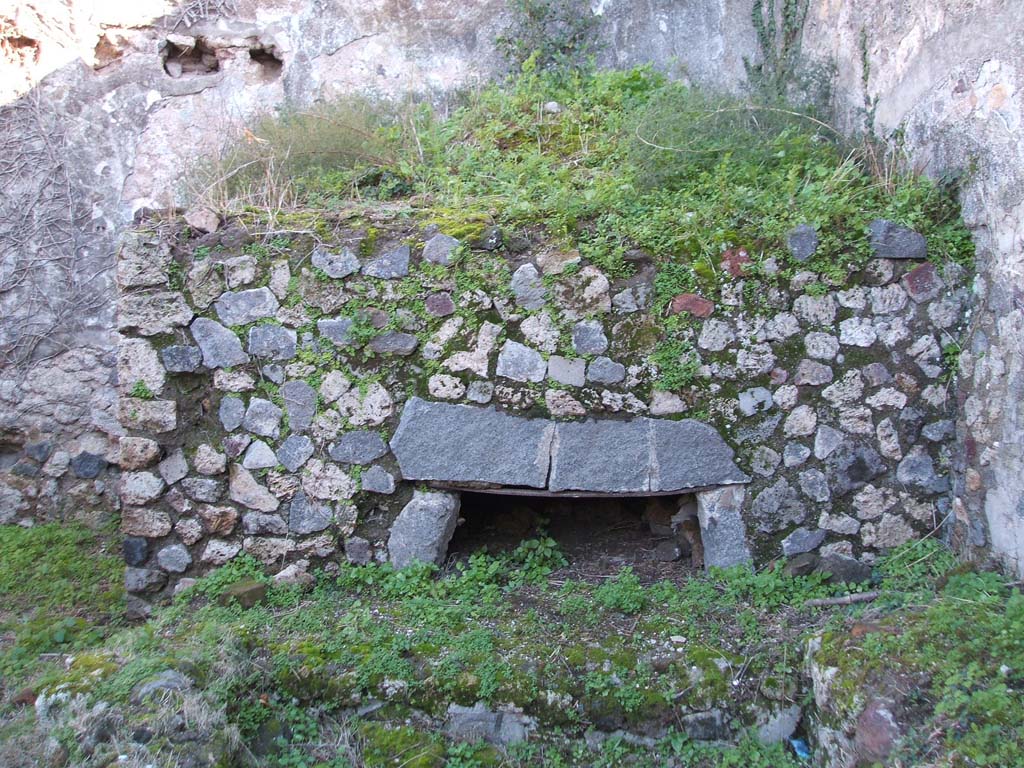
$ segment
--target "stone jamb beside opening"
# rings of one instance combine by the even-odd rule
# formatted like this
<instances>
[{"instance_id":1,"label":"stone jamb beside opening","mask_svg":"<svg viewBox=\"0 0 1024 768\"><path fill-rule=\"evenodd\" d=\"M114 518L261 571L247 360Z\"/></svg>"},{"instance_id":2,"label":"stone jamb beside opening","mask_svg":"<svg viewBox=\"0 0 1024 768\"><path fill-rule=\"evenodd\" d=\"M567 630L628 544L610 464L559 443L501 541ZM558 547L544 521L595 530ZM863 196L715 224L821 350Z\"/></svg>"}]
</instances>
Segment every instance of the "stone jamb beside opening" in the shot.
<instances>
[{"instance_id":1,"label":"stone jamb beside opening","mask_svg":"<svg viewBox=\"0 0 1024 768\"><path fill-rule=\"evenodd\" d=\"M460 490L484 490L505 494L586 497L653 496L696 492L706 567L726 567L751 561L742 514L745 484L751 479L734 465L732 450L711 426L689 419L677 421L646 418L562 422L517 416L488 408L431 402L414 397L407 402L390 446L405 480L425 481L446 490L420 491L394 522L388 547L392 563L401 568L415 559L442 563L458 517Z\"/></svg>"}]
</instances>

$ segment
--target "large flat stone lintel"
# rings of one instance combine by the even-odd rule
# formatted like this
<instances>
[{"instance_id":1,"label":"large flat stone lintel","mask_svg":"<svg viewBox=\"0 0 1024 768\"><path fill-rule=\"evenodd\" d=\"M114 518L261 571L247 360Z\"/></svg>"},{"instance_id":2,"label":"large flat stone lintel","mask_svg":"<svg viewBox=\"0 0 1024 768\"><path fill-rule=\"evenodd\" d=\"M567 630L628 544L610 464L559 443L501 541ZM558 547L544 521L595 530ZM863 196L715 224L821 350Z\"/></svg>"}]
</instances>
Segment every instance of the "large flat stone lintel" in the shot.
<instances>
[{"instance_id":1,"label":"large flat stone lintel","mask_svg":"<svg viewBox=\"0 0 1024 768\"><path fill-rule=\"evenodd\" d=\"M453 483L484 483L531 488L546 488L554 426L546 420L520 418L488 408L430 402L411 397L403 410L400 423L391 442L391 448L397 458L403 477L408 480L443 481Z\"/></svg>"},{"instance_id":2,"label":"large flat stone lintel","mask_svg":"<svg viewBox=\"0 0 1024 768\"><path fill-rule=\"evenodd\" d=\"M489 408L430 402L414 397L408 401L391 444L404 478L469 490L536 489L557 495L639 495L666 494L749 482L749 478L735 466L733 452L712 427L694 420L673 421L644 418L628 420L590 420L582 422L555 422L512 415Z\"/></svg>"},{"instance_id":3,"label":"large flat stone lintel","mask_svg":"<svg viewBox=\"0 0 1024 768\"><path fill-rule=\"evenodd\" d=\"M552 450L551 469L548 491L590 491L621 494L646 492L650 490L651 448L649 438L649 427L645 418L629 421L594 421L557 423Z\"/></svg>"}]
</instances>

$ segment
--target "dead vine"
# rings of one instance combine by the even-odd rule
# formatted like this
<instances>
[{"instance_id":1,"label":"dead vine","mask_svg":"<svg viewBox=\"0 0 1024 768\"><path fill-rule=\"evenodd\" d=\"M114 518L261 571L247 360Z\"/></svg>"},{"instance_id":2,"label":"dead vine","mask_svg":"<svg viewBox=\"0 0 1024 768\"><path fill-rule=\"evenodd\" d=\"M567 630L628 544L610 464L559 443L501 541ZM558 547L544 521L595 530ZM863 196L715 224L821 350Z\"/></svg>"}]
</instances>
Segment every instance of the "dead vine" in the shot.
<instances>
[{"instance_id":1,"label":"dead vine","mask_svg":"<svg viewBox=\"0 0 1024 768\"><path fill-rule=\"evenodd\" d=\"M82 329L85 318L108 302L110 297L96 286L102 281L104 268L92 274L82 263L86 245L96 240L90 234L88 208L76 190L68 169L70 151L65 130L58 116L42 104L38 96L30 95L0 109L0 368L18 367L57 355L68 348L75 331Z\"/></svg>"}]
</instances>

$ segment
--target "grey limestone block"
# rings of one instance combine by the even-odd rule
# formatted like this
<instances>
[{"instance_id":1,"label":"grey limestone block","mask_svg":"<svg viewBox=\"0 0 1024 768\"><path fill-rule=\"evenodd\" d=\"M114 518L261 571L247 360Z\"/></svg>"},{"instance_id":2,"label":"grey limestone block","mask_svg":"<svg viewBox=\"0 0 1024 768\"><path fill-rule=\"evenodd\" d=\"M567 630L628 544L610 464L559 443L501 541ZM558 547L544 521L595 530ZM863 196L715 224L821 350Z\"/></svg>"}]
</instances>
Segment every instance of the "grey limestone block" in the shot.
<instances>
[{"instance_id":1,"label":"grey limestone block","mask_svg":"<svg viewBox=\"0 0 1024 768\"><path fill-rule=\"evenodd\" d=\"M213 304L221 322L229 326L245 325L267 317L274 317L280 305L268 286L240 291L227 291Z\"/></svg>"},{"instance_id":2,"label":"grey limestone block","mask_svg":"<svg viewBox=\"0 0 1024 768\"><path fill-rule=\"evenodd\" d=\"M409 270L410 254L410 249L408 245L403 244L388 251L363 265L363 275L385 279L396 279L406 276Z\"/></svg>"},{"instance_id":3,"label":"grey limestone block","mask_svg":"<svg viewBox=\"0 0 1024 768\"><path fill-rule=\"evenodd\" d=\"M314 250L311 259L311 263L313 267L321 270L331 278L340 279L358 271L360 267L360 262L354 253L348 247L343 247L340 253L331 252L318 245Z\"/></svg>"},{"instance_id":4,"label":"grey limestone block","mask_svg":"<svg viewBox=\"0 0 1024 768\"><path fill-rule=\"evenodd\" d=\"M342 435L336 443L330 447L329 454L332 460L345 464L352 464L365 465L382 456L388 452L388 447L378 432L369 430L357 430Z\"/></svg>"},{"instance_id":5,"label":"grey limestone block","mask_svg":"<svg viewBox=\"0 0 1024 768\"><path fill-rule=\"evenodd\" d=\"M704 563L706 570L714 567L725 568L742 564L750 563L752 559L746 538L746 532L741 513L746 489L740 485L732 485L697 493L698 517L701 529L701 538L704 549Z\"/></svg>"},{"instance_id":6,"label":"grey limestone block","mask_svg":"<svg viewBox=\"0 0 1024 768\"><path fill-rule=\"evenodd\" d=\"M415 491L412 499L403 509L393 524L388 542L388 550L391 563L397 568L404 568L416 562L441 564L446 556L447 548L458 522L460 502L458 495L440 492Z\"/></svg>"},{"instance_id":7,"label":"grey limestone block","mask_svg":"<svg viewBox=\"0 0 1024 768\"><path fill-rule=\"evenodd\" d=\"M249 361L249 357L242 348L241 342L235 334L227 328L215 321L205 318L197 318L191 323L190 330L202 354L203 364L208 368L225 368L244 364Z\"/></svg>"}]
</instances>

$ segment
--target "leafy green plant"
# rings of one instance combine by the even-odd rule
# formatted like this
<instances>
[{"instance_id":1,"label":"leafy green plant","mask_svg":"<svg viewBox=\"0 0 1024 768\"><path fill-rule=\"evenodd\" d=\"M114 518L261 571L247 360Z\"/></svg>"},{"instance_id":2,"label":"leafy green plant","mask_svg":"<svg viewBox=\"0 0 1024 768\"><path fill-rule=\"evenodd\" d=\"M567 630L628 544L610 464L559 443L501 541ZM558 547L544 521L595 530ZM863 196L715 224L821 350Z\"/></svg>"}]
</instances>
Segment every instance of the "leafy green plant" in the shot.
<instances>
[{"instance_id":1,"label":"leafy green plant","mask_svg":"<svg viewBox=\"0 0 1024 768\"><path fill-rule=\"evenodd\" d=\"M497 47L515 70L529 71L538 70L573 70L586 65L589 57L597 51L596 28L598 20L588 7L564 0L514 0L510 3L514 21L511 29L497 38Z\"/></svg>"},{"instance_id":2,"label":"leafy green plant","mask_svg":"<svg viewBox=\"0 0 1024 768\"><path fill-rule=\"evenodd\" d=\"M543 582L553 571L568 564L556 541L549 537L543 537L526 540L513 551L509 558L512 564L513 574L509 584L512 589L523 584L535 584Z\"/></svg>"},{"instance_id":3,"label":"leafy green plant","mask_svg":"<svg viewBox=\"0 0 1024 768\"><path fill-rule=\"evenodd\" d=\"M942 543L932 538L917 541L912 541L897 547L880 559L876 567L882 579L882 586L886 593L916 595L933 592L936 581L956 567L956 559L952 552Z\"/></svg>"},{"instance_id":4,"label":"leafy green plant","mask_svg":"<svg viewBox=\"0 0 1024 768\"><path fill-rule=\"evenodd\" d=\"M777 13L775 0L754 0L751 12L753 25L762 57L761 62L755 65L745 59L744 63L749 77L757 88L768 94L784 97L787 88L793 81L799 57L803 28L809 5L808 0L781 0L781 7Z\"/></svg>"},{"instance_id":5,"label":"leafy green plant","mask_svg":"<svg viewBox=\"0 0 1024 768\"><path fill-rule=\"evenodd\" d=\"M594 592L594 600L604 608L627 614L637 614L647 605L647 598L638 578L631 568L622 569L614 578L604 581Z\"/></svg>"},{"instance_id":6,"label":"leafy green plant","mask_svg":"<svg viewBox=\"0 0 1024 768\"><path fill-rule=\"evenodd\" d=\"M662 340L650 357L651 362L657 367L659 375L656 385L659 389L667 391L676 391L689 385L695 380L700 364L700 359L691 343L677 340Z\"/></svg>"},{"instance_id":7,"label":"leafy green plant","mask_svg":"<svg viewBox=\"0 0 1024 768\"><path fill-rule=\"evenodd\" d=\"M130 396L136 398L146 400L153 400L157 396L143 380L137 380L134 384L129 392Z\"/></svg>"}]
</instances>

